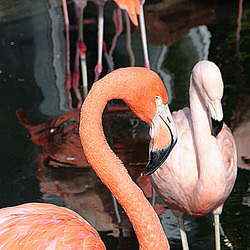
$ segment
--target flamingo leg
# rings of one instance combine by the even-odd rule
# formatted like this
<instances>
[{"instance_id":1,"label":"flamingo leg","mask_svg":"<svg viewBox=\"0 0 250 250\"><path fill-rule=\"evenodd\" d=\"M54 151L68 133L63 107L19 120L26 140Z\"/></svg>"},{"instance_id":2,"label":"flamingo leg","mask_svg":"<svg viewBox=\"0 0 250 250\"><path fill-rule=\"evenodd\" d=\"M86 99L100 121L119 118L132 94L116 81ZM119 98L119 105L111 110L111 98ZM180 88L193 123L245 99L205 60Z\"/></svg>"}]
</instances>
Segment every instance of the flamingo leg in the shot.
<instances>
[{"instance_id":1,"label":"flamingo leg","mask_svg":"<svg viewBox=\"0 0 250 250\"><path fill-rule=\"evenodd\" d=\"M79 109L81 106L83 100L81 94L79 90L79 81L80 77L79 66L79 60L81 48L80 48L82 45L80 39L77 43L76 50L75 58L75 62L73 78L73 85L72 87L75 93L75 95L78 101L77 105L77 109ZM86 79L83 74L83 71L82 74L83 79ZM86 63L85 66L86 68ZM86 93L84 96L85 97ZM84 81L83 82L84 84Z\"/></svg>"},{"instance_id":2,"label":"flamingo leg","mask_svg":"<svg viewBox=\"0 0 250 250\"><path fill-rule=\"evenodd\" d=\"M121 219L118 208L118 203L116 199L113 194L114 193L111 193L113 201L114 207L115 212L117 220L117 223L120 228L121 225Z\"/></svg>"},{"instance_id":3,"label":"flamingo leg","mask_svg":"<svg viewBox=\"0 0 250 250\"><path fill-rule=\"evenodd\" d=\"M78 101L77 108L79 108L81 101L82 103L82 99L79 89L79 80L80 76L79 67L79 58L80 54L79 45L79 40L77 43L75 55L74 71L73 76L73 82L72 86L75 93L76 97Z\"/></svg>"},{"instance_id":4,"label":"flamingo leg","mask_svg":"<svg viewBox=\"0 0 250 250\"><path fill-rule=\"evenodd\" d=\"M144 66L149 69L150 69L150 66L148 53L147 40L146 33L145 22L143 8L144 1L142 1L141 4L141 13L139 15L139 19L141 32L141 36L143 48L144 58Z\"/></svg>"},{"instance_id":5,"label":"flamingo leg","mask_svg":"<svg viewBox=\"0 0 250 250\"><path fill-rule=\"evenodd\" d=\"M182 216L180 217L178 217L179 228L180 232L181 239L183 250L189 250L188 242L187 237L184 226L184 221Z\"/></svg>"},{"instance_id":6,"label":"flamingo leg","mask_svg":"<svg viewBox=\"0 0 250 250\"><path fill-rule=\"evenodd\" d=\"M114 69L113 65L114 66L112 61L111 61L109 56L107 52L107 49L105 41L103 41L103 54L107 64L110 72L114 70Z\"/></svg>"},{"instance_id":7,"label":"flamingo leg","mask_svg":"<svg viewBox=\"0 0 250 250\"><path fill-rule=\"evenodd\" d=\"M97 64L95 67L95 77L94 81L97 81L99 78L102 71L102 60L103 42L104 18L104 3L99 3L98 1L97 5L98 3L98 57Z\"/></svg>"},{"instance_id":8,"label":"flamingo leg","mask_svg":"<svg viewBox=\"0 0 250 250\"><path fill-rule=\"evenodd\" d=\"M71 87L71 79L70 62L70 48L69 31L69 19L67 5L66 0L62 0L62 4L63 8L65 25L66 39L66 73L65 88L67 92L69 103L70 108L72 108L72 100L70 91Z\"/></svg>"},{"instance_id":9,"label":"flamingo leg","mask_svg":"<svg viewBox=\"0 0 250 250\"><path fill-rule=\"evenodd\" d=\"M221 249L220 238L220 229L219 216L218 214L214 214L214 221L215 237L215 242L216 250L220 250Z\"/></svg>"},{"instance_id":10,"label":"flamingo leg","mask_svg":"<svg viewBox=\"0 0 250 250\"><path fill-rule=\"evenodd\" d=\"M79 90L79 80L80 76L79 67L79 58L80 56L81 64L82 77L83 89L83 94L84 98L87 96L88 90L87 65L86 64L86 46L83 39L83 12L86 5L79 8L78 9L79 13L78 20L78 32L79 32L77 45L76 47L75 64L75 68L73 76L73 89L75 93L76 97L78 101L77 106L78 110L81 106L82 102L82 98L81 94Z\"/></svg>"},{"instance_id":11,"label":"flamingo leg","mask_svg":"<svg viewBox=\"0 0 250 250\"><path fill-rule=\"evenodd\" d=\"M121 33L123 29L122 18L122 13L121 9L118 8L113 11L113 21L115 25L115 34L112 40L112 43L109 52L108 57L109 55L109 59L113 66L114 66L113 56L112 55L115 48L116 47L117 39Z\"/></svg>"},{"instance_id":12,"label":"flamingo leg","mask_svg":"<svg viewBox=\"0 0 250 250\"><path fill-rule=\"evenodd\" d=\"M151 204L153 208L155 208L156 196L156 192L153 186L152 187L152 197Z\"/></svg>"},{"instance_id":13,"label":"flamingo leg","mask_svg":"<svg viewBox=\"0 0 250 250\"><path fill-rule=\"evenodd\" d=\"M127 12L125 12L126 29L126 48L128 52L130 59L130 65L132 68L135 64L135 59L131 44L131 27L129 17Z\"/></svg>"},{"instance_id":14,"label":"flamingo leg","mask_svg":"<svg viewBox=\"0 0 250 250\"><path fill-rule=\"evenodd\" d=\"M79 11L79 21L80 19L79 26L79 36L78 45L80 52L81 69L82 73L83 92L84 99L87 96L88 92L88 81L87 72L86 55L86 46L84 42L83 35L83 12L84 8L80 8ZM80 101L79 98L78 100Z\"/></svg>"}]
</instances>

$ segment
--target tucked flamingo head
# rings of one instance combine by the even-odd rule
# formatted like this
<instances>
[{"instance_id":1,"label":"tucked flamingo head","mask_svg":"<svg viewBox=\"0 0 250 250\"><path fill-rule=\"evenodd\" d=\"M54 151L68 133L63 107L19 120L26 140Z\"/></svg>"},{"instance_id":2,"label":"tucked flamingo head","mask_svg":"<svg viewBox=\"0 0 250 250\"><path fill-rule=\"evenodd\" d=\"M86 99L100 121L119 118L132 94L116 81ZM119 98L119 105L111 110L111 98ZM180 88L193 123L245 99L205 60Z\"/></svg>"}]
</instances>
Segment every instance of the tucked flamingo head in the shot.
<instances>
[{"instance_id":1,"label":"tucked flamingo head","mask_svg":"<svg viewBox=\"0 0 250 250\"><path fill-rule=\"evenodd\" d=\"M218 67L212 62L204 60L197 63L194 67L191 75L191 79L194 84L197 88L200 94L212 120L212 133L215 137L219 133L222 127L223 123L223 112L222 108L221 101L223 94L223 89L224 87L222 78L221 73Z\"/></svg>"},{"instance_id":2,"label":"tucked flamingo head","mask_svg":"<svg viewBox=\"0 0 250 250\"><path fill-rule=\"evenodd\" d=\"M223 82L220 70L219 69L216 65L216 64L210 61L205 60L198 62L194 67L192 72L192 76L195 81L197 85L202 91L202 88L210 100L214 101L219 100L219 102L222 98L223 94Z\"/></svg>"},{"instance_id":3,"label":"tucked flamingo head","mask_svg":"<svg viewBox=\"0 0 250 250\"><path fill-rule=\"evenodd\" d=\"M85 105L91 106L90 109L95 110L95 114L91 114L91 116L102 112L107 102L113 99L119 99L123 100L138 118L149 124L150 128L151 143L150 152L150 159L146 169L146 174L151 174L163 163L171 151L176 141L176 129L170 112L168 106L168 96L164 85L159 76L154 72L148 69L140 67L131 67L115 70L94 84L89 94L85 100L82 110L82 114L83 120L88 119L89 113L84 115Z\"/></svg>"},{"instance_id":4,"label":"tucked flamingo head","mask_svg":"<svg viewBox=\"0 0 250 250\"><path fill-rule=\"evenodd\" d=\"M147 123L151 126L154 117L157 111L156 98L160 97L163 103L166 104L168 103L168 97L167 92L159 76L154 72L145 68L139 67L130 67L128 68L123 68L113 71L93 85L93 86L88 98L92 98L92 91L99 94L98 100L105 99L105 103L106 102L113 99L120 99L124 101L129 107L139 118ZM102 97L104 94L105 98Z\"/></svg>"}]
</instances>

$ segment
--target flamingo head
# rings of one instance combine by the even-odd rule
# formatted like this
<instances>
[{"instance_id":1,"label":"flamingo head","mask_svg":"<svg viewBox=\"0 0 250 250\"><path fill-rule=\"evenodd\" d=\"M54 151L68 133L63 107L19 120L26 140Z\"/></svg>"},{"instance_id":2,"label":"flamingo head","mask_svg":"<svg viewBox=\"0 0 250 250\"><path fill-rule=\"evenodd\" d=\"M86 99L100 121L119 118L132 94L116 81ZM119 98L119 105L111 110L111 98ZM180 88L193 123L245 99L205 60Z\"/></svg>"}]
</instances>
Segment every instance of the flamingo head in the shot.
<instances>
[{"instance_id":1,"label":"flamingo head","mask_svg":"<svg viewBox=\"0 0 250 250\"><path fill-rule=\"evenodd\" d=\"M150 149L150 159L146 169L146 174L151 174L163 163L171 151L175 144L177 136L176 135L176 129L170 112L168 106L168 96L165 87L158 74L148 69L141 67L130 67L126 68L121 68L112 72L94 84L85 102L89 99L93 99L95 95L94 105L100 104L101 100L104 104L113 99L119 99L123 100L138 118L150 125L150 134L151 138Z\"/></svg>"},{"instance_id":2,"label":"flamingo head","mask_svg":"<svg viewBox=\"0 0 250 250\"><path fill-rule=\"evenodd\" d=\"M150 128L150 135L151 139L150 144L150 152L149 156L150 158L146 168L145 174L148 175L156 171L164 162L172 150L177 140L177 133L171 113L168 106L168 96L164 85L159 76L154 72L145 68L128 68L123 70L128 70L130 74L126 74L134 80L130 81L132 84L136 78L137 80L135 84L126 85L129 88L123 87L120 93L120 97L140 119L149 124Z\"/></svg>"},{"instance_id":3,"label":"flamingo head","mask_svg":"<svg viewBox=\"0 0 250 250\"><path fill-rule=\"evenodd\" d=\"M164 162L175 145L177 138L176 128L170 111L168 105L168 96L164 85L159 76L154 72L145 68L132 68L120 69L113 73L118 75L122 80L116 88L117 98L122 99L130 108L137 117L150 125L150 135L151 139L150 146L150 156L149 163L147 164L145 173L146 175L151 174L157 170Z\"/></svg>"},{"instance_id":4,"label":"flamingo head","mask_svg":"<svg viewBox=\"0 0 250 250\"><path fill-rule=\"evenodd\" d=\"M218 67L214 63L209 61L204 60L199 62L194 66L191 77L196 84L197 89L211 119L211 131L212 135L216 137L222 129L223 123L223 113L221 101L223 94L223 89L224 87L222 78L221 73Z\"/></svg>"}]
</instances>

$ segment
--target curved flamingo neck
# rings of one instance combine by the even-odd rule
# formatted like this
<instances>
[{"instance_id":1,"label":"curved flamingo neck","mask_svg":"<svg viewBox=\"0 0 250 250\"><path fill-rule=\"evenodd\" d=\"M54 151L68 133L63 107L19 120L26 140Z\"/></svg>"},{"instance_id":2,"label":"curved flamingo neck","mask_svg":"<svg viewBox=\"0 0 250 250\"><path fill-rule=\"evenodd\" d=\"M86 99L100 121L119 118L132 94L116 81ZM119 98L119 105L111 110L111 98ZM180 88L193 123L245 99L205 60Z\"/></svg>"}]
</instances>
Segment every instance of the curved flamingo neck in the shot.
<instances>
[{"instance_id":1,"label":"curved flamingo neck","mask_svg":"<svg viewBox=\"0 0 250 250\"><path fill-rule=\"evenodd\" d=\"M198 88L193 81L191 76L189 95L190 95L190 109L194 133L194 140L197 154L198 180L197 185L195 190L196 194L196 203L197 199L208 199L212 198L212 193L217 193L219 198L221 189L219 188L225 186L225 177L223 165L223 160L219 146L215 137L211 135L210 117L207 112L204 102L198 90ZM215 200L216 199L216 195L214 195Z\"/></svg>"},{"instance_id":2,"label":"curved flamingo neck","mask_svg":"<svg viewBox=\"0 0 250 250\"><path fill-rule=\"evenodd\" d=\"M168 249L169 247L168 242L157 215L145 197L140 189L131 179L123 164L110 148L104 136L102 125L102 114L106 104L109 100L120 97L116 93L118 89L114 90L106 85L98 83L92 87L92 90L86 98L81 111L80 130L80 135L85 155L88 161L102 181L114 195L124 209L130 220L135 230L141 249ZM120 94L123 100L126 99L126 90L124 86L124 90ZM131 89L131 84L127 86ZM102 79L101 81L106 81Z\"/></svg>"}]
</instances>

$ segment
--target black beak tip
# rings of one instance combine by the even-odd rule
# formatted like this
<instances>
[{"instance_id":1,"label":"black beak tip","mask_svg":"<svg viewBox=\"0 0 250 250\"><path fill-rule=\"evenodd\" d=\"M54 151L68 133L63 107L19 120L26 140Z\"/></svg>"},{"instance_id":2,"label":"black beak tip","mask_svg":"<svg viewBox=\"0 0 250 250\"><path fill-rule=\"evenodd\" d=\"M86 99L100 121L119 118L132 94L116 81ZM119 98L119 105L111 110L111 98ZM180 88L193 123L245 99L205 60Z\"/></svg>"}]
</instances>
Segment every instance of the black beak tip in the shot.
<instances>
[{"instance_id":1,"label":"black beak tip","mask_svg":"<svg viewBox=\"0 0 250 250\"><path fill-rule=\"evenodd\" d=\"M165 161L169 155L173 148L176 143L177 139L175 141L170 144L170 145L166 147L161 149L162 150L151 151L150 154L150 158L148 163L146 166L145 175L150 175L154 173Z\"/></svg>"},{"instance_id":2,"label":"black beak tip","mask_svg":"<svg viewBox=\"0 0 250 250\"><path fill-rule=\"evenodd\" d=\"M223 126L223 120L221 120L219 121L212 118L211 117L212 123L212 135L215 137L219 134Z\"/></svg>"}]
</instances>

